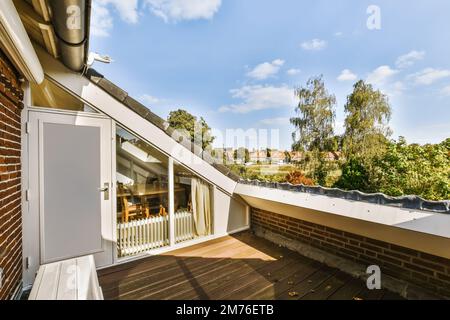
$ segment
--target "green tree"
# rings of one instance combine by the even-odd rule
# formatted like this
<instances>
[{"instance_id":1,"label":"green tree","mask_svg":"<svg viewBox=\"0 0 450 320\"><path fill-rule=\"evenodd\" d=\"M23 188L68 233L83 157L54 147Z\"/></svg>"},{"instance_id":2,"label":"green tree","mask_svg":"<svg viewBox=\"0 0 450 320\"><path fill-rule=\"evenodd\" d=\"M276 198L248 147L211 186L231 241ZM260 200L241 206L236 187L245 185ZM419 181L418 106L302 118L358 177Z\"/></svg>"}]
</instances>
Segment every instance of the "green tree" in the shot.
<instances>
[{"instance_id":1,"label":"green tree","mask_svg":"<svg viewBox=\"0 0 450 320\"><path fill-rule=\"evenodd\" d=\"M299 99L298 106L295 108L296 116L291 118L290 121L294 126L295 130L292 135L294 141L292 149L298 151L304 150L309 151L323 151L327 142L333 135L333 129L335 117L335 111L336 99L333 94L329 94L325 87L322 75L310 78L307 82L306 87L301 87L296 90L296 95Z\"/></svg>"},{"instance_id":2,"label":"green tree","mask_svg":"<svg viewBox=\"0 0 450 320\"><path fill-rule=\"evenodd\" d=\"M178 109L170 112L167 120L169 124L172 128L176 129L185 134L189 137L192 142L196 144L201 146L203 150L210 150L213 142L215 138L211 134L211 129L203 118L197 119L197 117L182 109Z\"/></svg>"},{"instance_id":3,"label":"green tree","mask_svg":"<svg viewBox=\"0 0 450 320\"><path fill-rule=\"evenodd\" d=\"M370 182L370 178L368 173L363 163L357 158L350 158L342 167L342 174L334 185L335 187L347 190L357 190L365 192L371 192L376 191L371 187Z\"/></svg>"},{"instance_id":4,"label":"green tree","mask_svg":"<svg viewBox=\"0 0 450 320\"><path fill-rule=\"evenodd\" d=\"M295 108L296 116L290 119L291 124L296 128L292 135L294 141L291 149L297 151L306 151L305 161L302 162L303 171L308 171L310 176L321 184L326 180L327 173L322 158L322 152L329 149L333 136L333 129L334 125L336 100L335 96L327 92L322 76L310 78L307 82L306 87L301 87L296 90L296 95L299 99L298 106Z\"/></svg>"},{"instance_id":5,"label":"green tree","mask_svg":"<svg viewBox=\"0 0 450 320\"><path fill-rule=\"evenodd\" d=\"M345 106L346 119L345 120L345 131L343 139L343 147L344 153L347 159L358 157L362 158L362 162L370 163L371 159L383 152L388 141L391 131L388 125L391 115L391 108L387 96L382 93L378 90L373 89L372 85L365 83L362 79L354 84L353 91L347 98Z\"/></svg>"},{"instance_id":6,"label":"green tree","mask_svg":"<svg viewBox=\"0 0 450 320\"><path fill-rule=\"evenodd\" d=\"M236 160L240 159L245 163L249 162L250 160L250 154L248 149L246 148L241 147L235 150L234 150L233 154L234 160Z\"/></svg>"},{"instance_id":7,"label":"green tree","mask_svg":"<svg viewBox=\"0 0 450 320\"><path fill-rule=\"evenodd\" d=\"M284 159L286 163L291 163L292 159L291 153L288 151L284 151L284 155L285 159Z\"/></svg>"},{"instance_id":8,"label":"green tree","mask_svg":"<svg viewBox=\"0 0 450 320\"><path fill-rule=\"evenodd\" d=\"M408 144L404 138L400 137L399 141L394 141L388 145L387 149L383 156L376 159L373 164L375 173L374 178L377 184L377 190L386 194L395 196L404 195L418 195L431 200L446 200L450 199L450 137L439 144L427 144L423 145L415 144Z\"/></svg>"}]
</instances>

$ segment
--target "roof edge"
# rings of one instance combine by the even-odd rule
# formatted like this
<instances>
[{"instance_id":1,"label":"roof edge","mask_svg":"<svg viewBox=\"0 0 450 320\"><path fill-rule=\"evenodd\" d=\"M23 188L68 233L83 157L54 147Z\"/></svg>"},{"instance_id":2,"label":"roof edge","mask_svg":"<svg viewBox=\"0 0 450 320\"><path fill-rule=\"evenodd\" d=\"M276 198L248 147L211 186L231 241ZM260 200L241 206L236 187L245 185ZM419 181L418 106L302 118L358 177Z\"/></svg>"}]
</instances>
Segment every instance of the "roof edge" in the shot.
<instances>
[{"instance_id":1,"label":"roof edge","mask_svg":"<svg viewBox=\"0 0 450 320\"><path fill-rule=\"evenodd\" d=\"M106 78L100 73L91 67L84 75L89 80L125 106L149 122L157 127L176 142L194 154L202 159L222 174L235 182L239 181L240 177L233 172L226 166L217 162L215 158L207 151L203 150L189 140L183 138L174 128L170 126L168 122L151 111L152 110L130 96L127 92Z\"/></svg>"},{"instance_id":2,"label":"roof edge","mask_svg":"<svg viewBox=\"0 0 450 320\"><path fill-rule=\"evenodd\" d=\"M356 190L349 191L336 188L330 188L318 186L294 185L288 182L283 183L275 182L271 182L256 180L241 179L237 182L244 185L250 185L287 191L313 194L349 200L358 201L400 208L427 211L446 214L450 214L450 200L433 201L424 199L415 195L411 195L394 197L381 193L366 193Z\"/></svg>"}]
</instances>

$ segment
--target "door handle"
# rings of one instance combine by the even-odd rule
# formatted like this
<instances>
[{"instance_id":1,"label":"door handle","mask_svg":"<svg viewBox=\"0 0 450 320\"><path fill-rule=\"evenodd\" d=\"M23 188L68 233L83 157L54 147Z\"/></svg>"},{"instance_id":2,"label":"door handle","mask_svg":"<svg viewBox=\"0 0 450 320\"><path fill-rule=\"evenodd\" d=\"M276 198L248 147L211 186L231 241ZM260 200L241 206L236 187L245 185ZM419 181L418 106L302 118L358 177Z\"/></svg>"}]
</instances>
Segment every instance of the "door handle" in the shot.
<instances>
[{"instance_id":1,"label":"door handle","mask_svg":"<svg viewBox=\"0 0 450 320\"><path fill-rule=\"evenodd\" d=\"M109 200L109 183L107 182L105 182L103 187L98 189L99 191L104 193L104 200Z\"/></svg>"}]
</instances>

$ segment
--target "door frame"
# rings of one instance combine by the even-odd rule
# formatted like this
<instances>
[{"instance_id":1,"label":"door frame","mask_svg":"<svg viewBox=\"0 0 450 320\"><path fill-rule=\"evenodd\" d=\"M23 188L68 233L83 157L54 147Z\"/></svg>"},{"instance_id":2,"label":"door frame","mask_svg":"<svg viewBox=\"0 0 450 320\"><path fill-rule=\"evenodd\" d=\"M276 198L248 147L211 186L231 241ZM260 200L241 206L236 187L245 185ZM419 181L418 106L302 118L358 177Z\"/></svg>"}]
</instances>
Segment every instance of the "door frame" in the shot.
<instances>
[{"instance_id":1,"label":"door frame","mask_svg":"<svg viewBox=\"0 0 450 320\"><path fill-rule=\"evenodd\" d=\"M26 106L22 111L22 191L23 255L23 284L24 288L30 287L34 281L35 275L41 263L41 247L40 245L43 235L41 231L42 221L42 203L40 200L41 196L42 181L30 181L36 177L40 176L42 168L42 161L37 166L39 172L31 172L36 170L36 164L31 163L31 157L41 160L42 155L41 150L42 146L32 146L30 141L42 141L40 136L31 139L29 138L30 126L37 124L30 124L31 117L31 113L39 113L49 115L62 115L96 119L108 120L110 123L110 151L111 167L106 169L110 178L109 197L110 195L109 207L106 212L109 212L111 224L109 251L108 264L103 265L102 267L113 265L116 261L116 222L115 209L116 205L115 170L115 122L109 117L101 114L86 112L55 109L30 106ZM36 185L36 182L39 185L38 190L31 190L32 184ZM29 206L31 201L35 201L37 208ZM34 131L37 135L41 128L37 127ZM102 229L105 227L102 222Z\"/></svg>"}]
</instances>

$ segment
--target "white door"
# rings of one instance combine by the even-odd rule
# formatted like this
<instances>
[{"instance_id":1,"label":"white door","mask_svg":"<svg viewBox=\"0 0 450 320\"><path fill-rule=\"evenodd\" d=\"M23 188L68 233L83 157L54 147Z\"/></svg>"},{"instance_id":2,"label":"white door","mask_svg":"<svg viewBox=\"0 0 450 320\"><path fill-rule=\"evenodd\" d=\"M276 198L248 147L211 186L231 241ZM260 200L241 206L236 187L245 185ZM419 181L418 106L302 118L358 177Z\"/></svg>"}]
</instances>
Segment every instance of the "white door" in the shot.
<instances>
[{"instance_id":1,"label":"white door","mask_svg":"<svg viewBox=\"0 0 450 320\"><path fill-rule=\"evenodd\" d=\"M29 186L29 218L26 226L35 236L35 244L27 244L35 249L28 253L36 258L31 268L33 272L41 264L90 254L94 254L97 267L113 264L113 229L111 183L112 169L111 153L112 143L112 127L111 120L102 116L90 115L86 113L48 112L30 110L28 122Z\"/></svg>"}]
</instances>

